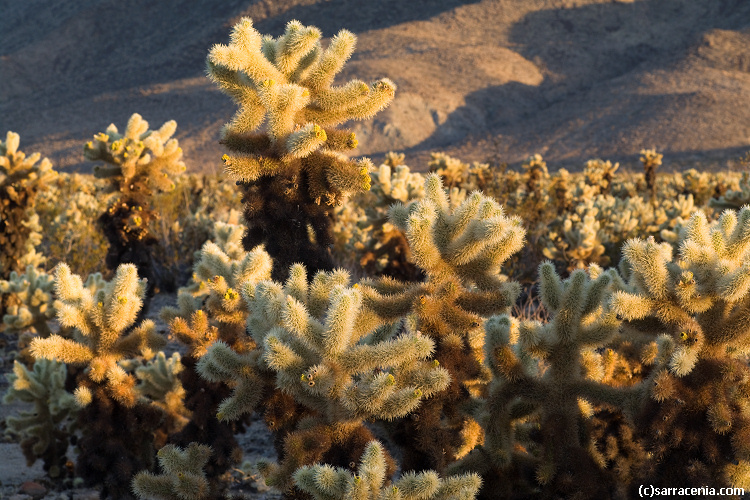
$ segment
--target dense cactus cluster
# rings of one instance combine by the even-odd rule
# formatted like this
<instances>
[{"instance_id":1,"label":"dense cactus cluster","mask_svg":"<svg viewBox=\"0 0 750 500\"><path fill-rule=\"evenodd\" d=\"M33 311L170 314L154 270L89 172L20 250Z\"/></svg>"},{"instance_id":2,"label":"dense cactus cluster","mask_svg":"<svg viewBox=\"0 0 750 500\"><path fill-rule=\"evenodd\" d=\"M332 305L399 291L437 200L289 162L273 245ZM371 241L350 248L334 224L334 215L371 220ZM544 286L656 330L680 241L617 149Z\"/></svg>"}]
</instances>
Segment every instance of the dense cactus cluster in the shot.
<instances>
[{"instance_id":1,"label":"dense cactus cluster","mask_svg":"<svg viewBox=\"0 0 750 500\"><path fill-rule=\"evenodd\" d=\"M46 189L49 183L58 175L52 168L51 162L46 158L39 161L41 153L35 153L29 156L19 150L20 136L8 130L5 141L0 142L0 279L8 279L13 271L20 273L24 272L27 265L38 265L44 261L35 251L35 247L41 242L41 229L38 216L34 211L37 196ZM0 299L0 314L4 314L5 303Z\"/></svg>"},{"instance_id":2,"label":"dense cactus cluster","mask_svg":"<svg viewBox=\"0 0 750 500\"><path fill-rule=\"evenodd\" d=\"M15 133L0 144L0 209L21 235L4 234L0 293L4 311L0 340L15 359L5 402L22 402L27 408L5 420L6 436L18 440L29 464L39 459L59 487L79 477L107 498L200 500L227 497L227 477L243 455L237 437L255 415L271 431L276 457L253 462L254 476L289 499L438 500L560 498L621 500L638 496L637 487L750 488L750 214L747 173L657 172L663 157L655 151L642 151L643 172L631 173L602 158L586 162L579 173L551 169L541 155L533 155L517 169L462 162L439 152L432 155L427 176L410 170L401 154L390 153L380 167L345 156L357 146L353 134L336 126L372 116L392 100L395 87L387 78L369 85L356 79L336 87L333 82L354 49L355 35L343 30L322 47L320 30L292 21L278 38L260 35L245 17L233 28L228 45L214 45L208 56L208 75L240 108L223 132L225 177L175 175L184 170L173 121L154 131L136 114L121 135L113 125L85 146L86 157L100 162L97 182L80 175L55 175L47 162L20 154ZM89 242L97 217L111 243L107 280L87 255L74 262L90 275L85 281L68 263L70 248ZM175 301L159 312L165 328L143 317L147 288L148 282L182 284ZM166 262L155 267L151 251L158 246Z\"/></svg>"}]
</instances>

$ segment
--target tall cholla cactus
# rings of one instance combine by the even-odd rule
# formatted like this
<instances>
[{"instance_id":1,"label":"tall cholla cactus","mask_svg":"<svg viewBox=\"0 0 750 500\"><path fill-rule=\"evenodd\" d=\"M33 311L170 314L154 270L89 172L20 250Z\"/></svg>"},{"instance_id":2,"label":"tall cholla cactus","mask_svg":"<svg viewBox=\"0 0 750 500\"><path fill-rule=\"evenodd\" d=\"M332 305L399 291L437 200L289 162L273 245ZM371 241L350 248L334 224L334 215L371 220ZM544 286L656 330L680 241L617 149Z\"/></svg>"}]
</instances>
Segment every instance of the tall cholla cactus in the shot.
<instances>
[{"instance_id":1,"label":"tall cholla cactus","mask_svg":"<svg viewBox=\"0 0 750 500\"><path fill-rule=\"evenodd\" d=\"M135 378L125 372L116 362L122 359L141 352L147 357L152 357L155 350L165 343L156 333L154 323L148 319L139 326L127 333L141 308L146 285L144 281L138 279L136 266L123 264L118 268L115 278L103 289L94 294L84 286L79 276L73 275L65 263L60 263L55 272L55 292L61 304L58 310L58 320L62 326L75 328L77 332L76 340L67 339L57 335L32 340L31 351L36 358L52 359L71 364L87 365L88 369L88 378L95 383L105 385L110 396L125 406L132 406L136 403ZM76 400L82 407L91 402L92 392L88 386L82 384L75 390Z\"/></svg>"},{"instance_id":2,"label":"tall cholla cactus","mask_svg":"<svg viewBox=\"0 0 750 500\"><path fill-rule=\"evenodd\" d=\"M523 246L525 232L518 218L506 217L502 207L493 199L475 191L454 210L437 174L430 174L425 181L425 198L405 206L395 204L391 211L391 221L405 232L414 260L427 276L425 283L400 283L390 279L363 282L366 306L387 321L393 321L411 312L408 319L415 322L418 330L435 341L435 359L450 372L452 381L447 390L428 400L416 410L415 416L397 422L396 436L405 443L403 468L408 469L435 469L439 472L451 461L468 452L481 438L476 421L467 418L458 410L461 404L484 392L490 375L484 365L482 316L507 313L519 294L519 284L507 281L500 273L502 264Z\"/></svg>"},{"instance_id":3,"label":"tall cholla cactus","mask_svg":"<svg viewBox=\"0 0 750 500\"><path fill-rule=\"evenodd\" d=\"M28 157L18 149L21 137L16 133L8 131L4 142L0 142L0 279L7 279L12 271L22 273L28 263L23 261L24 256L33 250L34 245L39 243L40 239L34 239L35 229L38 225L37 220L32 221L32 213L36 195L46 188L46 183L52 181L57 175L46 157L39 163L40 153L35 153ZM2 303L0 303L0 313L2 313Z\"/></svg>"},{"instance_id":4,"label":"tall cholla cactus","mask_svg":"<svg viewBox=\"0 0 750 500\"><path fill-rule=\"evenodd\" d=\"M350 31L341 30L324 51L320 43L321 33L317 28L304 26L297 21L289 22L283 35L276 39L262 35L253 28L251 19L243 18L232 30L229 45L215 45L207 56L208 76L241 107L231 122L222 130L222 142L232 154L223 156L228 176L243 186L247 232L243 242L247 251L264 242L274 261L274 279L284 279L290 265L296 262L304 263L311 271L333 269L333 262L327 247L333 243L330 214L332 206L340 204L348 194L369 189L371 162L366 159L351 161L342 152L353 150L358 144L352 131L333 128L346 121L368 119L388 105L394 96L395 86L389 79L382 79L370 85L355 79L342 86L332 86L334 78L354 50L356 38Z\"/></svg>"},{"instance_id":5,"label":"tall cholla cactus","mask_svg":"<svg viewBox=\"0 0 750 500\"><path fill-rule=\"evenodd\" d=\"M485 430L485 444L469 453L460 464L452 466L454 470L470 470L480 472L488 486L479 497L489 499L501 493L510 496L510 483L516 490L519 483L507 480L512 475L523 478L536 475L536 484L528 485L529 493L540 486L552 497L568 497L574 490L577 498L601 498L611 496L611 482L603 469L606 461L597 455L586 420L594 414L594 404L626 405L636 399L631 388L618 389L602 384L608 372L604 358L596 351L618 332L620 322L606 304L610 293L611 273L601 273L599 267L574 271L567 280L562 281L549 261L539 267L540 291L543 305L552 316L548 323L525 320L519 323L505 315L491 317L485 323L487 337L485 345L488 361L494 376L489 393L474 413ZM520 421L538 421L540 430L535 437L538 456L522 449L514 439ZM632 461L618 464L622 469L636 468ZM534 358L545 363L546 370L542 370Z\"/></svg>"},{"instance_id":6,"label":"tall cholla cactus","mask_svg":"<svg viewBox=\"0 0 750 500\"><path fill-rule=\"evenodd\" d=\"M650 198L652 203L656 203L656 171L658 167L662 165L662 161L663 155L659 153L654 149L647 150L645 149L640 152L641 155L640 160L644 167L644 174L647 187L650 193Z\"/></svg>"},{"instance_id":7,"label":"tall cholla cactus","mask_svg":"<svg viewBox=\"0 0 750 500\"><path fill-rule=\"evenodd\" d=\"M652 336L658 345L649 356L655 365L649 380L649 399L641 416L652 452L657 459L645 472L649 482L666 485L678 480L687 485L704 485L709 481L718 486L750 487L750 417L747 409L750 390L750 371L745 358L750 349L750 208L745 206L740 212L726 211L711 225L701 211L694 214L683 229L678 258L673 260L671 246L648 240L629 240L623 251L630 273L628 287L614 294L612 307L636 331Z\"/></svg>"},{"instance_id":8,"label":"tall cholla cactus","mask_svg":"<svg viewBox=\"0 0 750 500\"><path fill-rule=\"evenodd\" d=\"M172 138L177 126L174 120L166 122L159 130L148 130L148 123L137 113L130 117L124 134L120 134L113 123L103 133L99 133L83 147L86 159L105 162L96 167L94 173L96 177L110 179L112 191L119 192L99 221L110 244L106 260L108 268L115 269L120 263L134 263L143 276L149 280L149 293L153 291L153 286L169 282L169 276L159 280L149 248L157 242L149 227L150 222L159 216L150 209L150 198L157 191L172 191L176 186L170 176L184 172L186 168L182 160L182 151L176 139Z\"/></svg>"}]
</instances>

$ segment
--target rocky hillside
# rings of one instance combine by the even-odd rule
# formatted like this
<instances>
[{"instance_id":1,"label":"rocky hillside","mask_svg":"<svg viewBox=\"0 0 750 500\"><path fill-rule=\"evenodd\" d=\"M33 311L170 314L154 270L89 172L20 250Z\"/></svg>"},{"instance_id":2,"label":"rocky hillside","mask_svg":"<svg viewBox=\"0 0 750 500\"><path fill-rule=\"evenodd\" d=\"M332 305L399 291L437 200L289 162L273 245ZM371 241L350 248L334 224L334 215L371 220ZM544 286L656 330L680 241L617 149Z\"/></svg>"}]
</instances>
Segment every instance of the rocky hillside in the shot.
<instances>
[{"instance_id":1,"label":"rocky hillside","mask_svg":"<svg viewBox=\"0 0 750 500\"><path fill-rule=\"evenodd\" d=\"M373 3L354 0L163 0L77 0L0 0L0 133L10 130L20 133L24 151L40 151L62 170L87 170L81 154L84 142L111 122L123 127L131 113L138 112L155 127L172 117L178 121L178 136L190 170L212 172L221 168L218 129L234 114L235 106L204 77L204 61L211 44L227 41L230 27L242 16L250 16L261 32L279 36L290 19L318 26L328 38L344 27L359 35L358 48L340 79L390 77L399 87L392 106L369 122L357 123L362 153L376 157L390 150L405 151L408 164L422 171L430 151L443 150L471 161L492 158L513 164L536 152L543 154L551 167L577 167L592 156L631 161L643 147L655 147L665 153L665 160L698 159L721 163L750 149L750 3L746 0L441 0L381 0Z\"/></svg>"}]
</instances>

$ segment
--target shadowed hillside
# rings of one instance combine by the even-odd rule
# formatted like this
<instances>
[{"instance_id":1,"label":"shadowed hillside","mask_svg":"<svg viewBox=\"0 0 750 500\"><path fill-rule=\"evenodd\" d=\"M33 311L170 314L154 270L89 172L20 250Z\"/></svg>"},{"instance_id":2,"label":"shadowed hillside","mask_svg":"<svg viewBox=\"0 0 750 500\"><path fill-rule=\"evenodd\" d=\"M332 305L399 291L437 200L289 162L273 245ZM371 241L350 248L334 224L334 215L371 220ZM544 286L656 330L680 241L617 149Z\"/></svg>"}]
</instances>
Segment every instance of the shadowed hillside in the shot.
<instances>
[{"instance_id":1,"label":"shadowed hillside","mask_svg":"<svg viewBox=\"0 0 750 500\"><path fill-rule=\"evenodd\" d=\"M74 3L51 0L0 1L0 129L19 132L24 151L39 151L65 170L89 168L82 160L82 144L112 121L121 126L136 111L155 127L172 117L178 121L178 135L190 171L220 170L219 127L233 115L234 105L203 76L205 56L212 44L227 41L230 27L241 16L250 16L260 32L278 36L291 18L320 27L326 38L347 27L359 36L358 48L339 79L390 77L399 87L393 105L370 121L356 124L363 154L378 155L394 149L406 152L409 165L421 170L430 151L443 150L471 161L494 157L513 164L534 153L542 153L551 166L580 166L586 158L632 159L643 147L655 147L665 153L665 159L696 158L719 160L739 157L750 145L750 2L743 0L682 1L676 0L611 1L585 0L380 1L367 4L353 0L211 1L82 0Z\"/></svg>"}]
</instances>

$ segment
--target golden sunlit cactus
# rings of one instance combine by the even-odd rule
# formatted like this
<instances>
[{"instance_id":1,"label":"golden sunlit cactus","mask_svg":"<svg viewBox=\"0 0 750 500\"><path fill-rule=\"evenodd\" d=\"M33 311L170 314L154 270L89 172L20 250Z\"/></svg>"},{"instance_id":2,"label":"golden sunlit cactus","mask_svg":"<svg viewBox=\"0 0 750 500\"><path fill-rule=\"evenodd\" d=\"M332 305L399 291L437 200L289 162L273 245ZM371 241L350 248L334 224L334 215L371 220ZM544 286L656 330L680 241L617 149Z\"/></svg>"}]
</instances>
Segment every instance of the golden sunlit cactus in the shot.
<instances>
[{"instance_id":1,"label":"golden sunlit cactus","mask_svg":"<svg viewBox=\"0 0 750 500\"><path fill-rule=\"evenodd\" d=\"M613 295L612 307L634 331L651 336L659 347L653 353L655 366L648 380L649 398L640 418L645 436L656 459L643 473L649 482L666 485L681 478L690 478L690 485L703 485L707 480L718 486L750 487L750 420L747 413L747 396L750 392L750 372L746 360L750 347L750 276L748 264L750 257L750 208L746 207L737 212L727 210L711 225L702 211L695 213L682 229L678 258L673 258L671 244L658 244L652 240L630 240L623 250L630 276L626 287Z\"/></svg>"},{"instance_id":2,"label":"golden sunlit cactus","mask_svg":"<svg viewBox=\"0 0 750 500\"><path fill-rule=\"evenodd\" d=\"M406 206L397 203L390 209L391 222L404 231L415 262L427 276L424 283L402 283L388 278L362 281L366 306L386 321L392 322L404 317L415 324L414 328L435 342L434 358L450 373L452 381L448 389L429 399L415 411L414 416L395 423L394 434L406 443L403 466L407 469L431 468L439 472L466 449L465 439L474 423L457 409L472 397L483 393L490 378L489 371L482 365L484 360L482 318L487 315L507 313L519 294L520 286L501 275L501 265L523 246L525 232L518 218L505 216L504 210L495 200L475 191L454 208L437 174L429 174L425 182L425 197Z\"/></svg>"},{"instance_id":3,"label":"golden sunlit cactus","mask_svg":"<svg viewBox=\"0 0 750 500\"><path fill-rule=\"evenodd\" d=\"M245 287L243 294L249 305L248 331L263 351L239 355L218 341L199 362L198 369L206 379L234 381L235 391L219 408L219 418L238 418L242 413L253 411L263 394L263 380L269 372L275 376L275 385L282 392L290 395L308 410L309 416L283 438L287 452L281 465L267 463L261 471L269 483L282 490L292 488L292 474L297 467L321 461L341 466L360 454L373 435L363 424L363 420L394 420L411 412L427 398L446 388L450 380L448 372L433 361L428 360L434 347L433 341L415 331L400 332L400 323L384 325L374 314L363 308L360 286L348 287L348 274L340 270L332 273L318 272L309 285L304 266L297 264L290 271L290 276L284 287L272 281L261 282L253 288ZM312 442L304 436L318 434Z\"/></svg>"},{"instance_id":4,"label":"golden sunlit cactus","mask_svg":"<svg viewBox=\"0 0 750 500\"><path fill-rule=\"evenodd\" d=\"M120 265L114 279L104 288L94 293L84 286L79 276L72 275L68 267L61 263L55 270L55 292L61 304L58 309L58 320L62 326L76 328L76 339L67 339L55 334L47 338L37 338L32 341L31 352L35 357L57 360L70 364L84 365L89 368L87 375L92 382L105 385L110 396L125 406L133 406L138 396L134 390L135 379L124 371L117 363L121 359L141 353L148 358L154 356L154 350L164 345L164 341L156 332L154 323L149 320L143 321L137 328L130 330L142 305L146 282L138 279L137 270L134 265ZM91 390L85 385L79 385L75 393L77 402L82 406L90 404L92 396Z\"/></svg>"},{"instance_id":5,"label":"golden sunlit cactus","mask_svg":"<svg viewBox=\"0 0 750 500\"><path fill-rule=\"evenodd\" d=\"M208 54L208 76L237 103L240 109L222 131L222 142L232 153L223 156L226 174L243 186L247 232L243 244L248 250L264 242L275 262L274 279L283 279L291 263L302 262L311 270L332 269L333 263L327 248L332 242L330 212L332 206L340 204L350 193L369 189L371 162L366 159L353 161L342 154L357 147L357 141L352 131L333 128L345 121L369 119L391 102L396 87L389 79L381 79L369 85L359 80L353 80L341 86L333 86L333 80L353 52L357 37L344 29L333 37L325 50L320 43L321 31L290 20L283 35L277 38L262 35L254 29L250 18L242 18L232 31L229 45L215 45Z\"/></svg>"},{"instance_id":6,"label":"golden sunlit cactus","mask_svg":"<svg viewBox=\"0 0 750 500\"><path fill-rule=\"evenodd\" d=\"M57 175L48 159L44 158L39 162L41 154L35 153L29 156L18 150L21 136L8 130L5 141L0 142L0 279L9 277L12 270L21 273L29 263L22 260L41 240L37 219L32 220L35 201L38 194L47 188L47 183L52 181ZM0 315L3 308L0 301Z\"/></svg>"},{"instance_id":7,"label":"golden sunlit cactus","mask_svg":"<svg viewBox=\"0 0 750 500\"><path fill-rule=\"evenodd\" d=\"M186 168L182 160L182 151L173 135L177 126L175 121L168 121L159 130L148 130L148 123L137 112L130 117L124 134L120 134L113 123L103 133L99 133L83 147L86 159L104 163L95 166L94 176L110 180L110 190L116 193L107 210L100 218L99 222L110 244L106 260L108 268L115 269L120 263L131 263L137 266L141 275L148 279L149 295L153 293L154 288L170 282L170 277L160 277L158 268L152 255L152 247L157 241L149 225L160 216L151 209L151 197L158 191L172 191L176 186L171 176L184 172Z\"/></svg>"}]
</instances>

